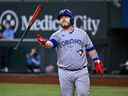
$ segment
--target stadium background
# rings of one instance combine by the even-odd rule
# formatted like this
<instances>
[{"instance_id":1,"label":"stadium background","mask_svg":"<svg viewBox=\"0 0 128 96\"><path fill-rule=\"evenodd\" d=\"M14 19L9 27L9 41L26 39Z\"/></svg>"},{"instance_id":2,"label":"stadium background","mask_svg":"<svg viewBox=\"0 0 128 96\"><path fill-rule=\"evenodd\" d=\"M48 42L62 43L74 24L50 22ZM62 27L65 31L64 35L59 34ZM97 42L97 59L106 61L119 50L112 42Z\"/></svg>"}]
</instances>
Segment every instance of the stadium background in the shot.
<instances>
[{"instance_id":1,"label":"stadium background","mask_svg":"<svg viewBox=\"0 0 128 96\"><path fill-rule=\"evenodd\" d=\"M61 9L64 8L68 8L72 10L75 14L76 26L82 28L86 31L87 31L91 38L92 38L95 45L97 49L99 54L103 61L106 67L105 78L103 81L99 80L98 79L97 75L93 74L92 77L92 81L93 85L98 85L111 86L109 85L118 86L128 86L128 79L127 75L128 73L124 74L120 74L121 69L120 65L125 63L128 59L128 46L127 42L128 38L127 39L128 33L127 34L128 28L128 17L127 19L128 14L127 9L128 11L128 1L126 0L48 0L48 2L46 5L44 0L0 0L0 23L1 23L7 18L1 15L6 12L8 10L10 10L16 14L16 19L14 15L12 15L12 16L17 26L16 30L15 39L11 40L7 40L3 39L0 40L0 47L7 47L12 48L10 49L8 59L9 57L8 68L8 72L1 72L0 75L0 82L3 83L40 83L38 84L45 83L50 83L54 84L58 83L56 60L56 54L54 49L45 49L40 46L36 43L35 38L36 34L39 33L43 35L48 38L53 32L57 30L58 26L56 23L57 12ZM34 73L26 74L26 68L25 63L26 65L25 55L29 50L31 48L36 46L39 49L41 57L41 65L42 69L44 69L47 65L51 64L55 66L55 69L53 73L47 75L44 71L40 73ZM29 32L27 34L22 44L17 51L13 50L14 46L15 46L21 35L24 31L30 18L36 7L39 3L43 5L44 7L43 11L40 17L36 22ZM97 24L97 26L95 25L93 24Z\"/></svg>"}]
</instances>

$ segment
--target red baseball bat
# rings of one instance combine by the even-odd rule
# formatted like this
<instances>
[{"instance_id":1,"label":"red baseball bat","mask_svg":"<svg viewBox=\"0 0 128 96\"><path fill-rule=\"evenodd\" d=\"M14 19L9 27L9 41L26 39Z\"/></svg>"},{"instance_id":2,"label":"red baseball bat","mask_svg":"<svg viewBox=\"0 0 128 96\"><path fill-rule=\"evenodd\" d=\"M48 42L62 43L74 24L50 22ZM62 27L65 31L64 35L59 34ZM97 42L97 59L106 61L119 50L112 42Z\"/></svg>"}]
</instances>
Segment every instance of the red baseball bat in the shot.
<instances>
[{"instance_id":1,"label":"red baseball bat","mask_svg":"<svg viewBox=\"0 0 128 96\"><path fill-rule=\"evenodd\" d=\"M19 41L14 48L16 51L22 42L25 35L31 27L35 21L40 15L43 9L43 7L39 4L36 9L32 16L32 17L26 30L25 29L25 33L24 31L22 35L21 36L21 37Z\"/></svg>"},{"instance_id":2,"label":"red baseball bat","mask_svg":"<svg viewBox=\"0 0 128 96\"><path fill-rule=\"evenodd\" d=\"M39 4L36 9L33 15L32 14L32 19L30 21L29 26L33 26L32 25L35 21L40 15L42 11L42 9L43 9L41 5Z\"/></svg>"}]
</instances>

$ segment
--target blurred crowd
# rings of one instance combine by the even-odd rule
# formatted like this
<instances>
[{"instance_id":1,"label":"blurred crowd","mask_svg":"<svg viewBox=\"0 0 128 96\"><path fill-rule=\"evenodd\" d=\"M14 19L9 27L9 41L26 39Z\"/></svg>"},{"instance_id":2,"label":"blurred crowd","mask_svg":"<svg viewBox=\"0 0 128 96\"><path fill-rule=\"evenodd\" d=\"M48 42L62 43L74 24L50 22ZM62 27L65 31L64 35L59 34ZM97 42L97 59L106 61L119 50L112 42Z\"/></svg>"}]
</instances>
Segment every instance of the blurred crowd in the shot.
<instances>
[{"instance_id":1,"label":"blurred crowd","mask_svg":"<svg viewBox=\"0 0 128 96\"><path fill-rule=\"evenodd\" d=\"M14 39L15 35L15 31L13 29L10 25L10 23L11 22L7 21L3 24L0 24L0 39L3 39L10 40ZM1 48L0 46L0 68L2 72L8 72L8 68L9 56L9 52L11 49L11 48L7 46L7 47L2 46Z\"/></svg>"},{"instance_id":2,"label":"blurred crowd","mask_svg":"<svg viewBox=\"0 0 128 96\"><path fill-rule=\"evenodd\" d=\"M0 24L0 38L2 39L6 39L10 40L14 39L15 35L15 30L10 26L10 22L8 21L6 21L5 24Z\"/></svg>"},{"instance_id":3,"label":"blurred crowd","mask_svg":"<svg viewBox=\"0 0 128 96\"><path fill-rule=\"evenodd\" d=\"M31 72L38 73L43 72L48 73L52 73L56 70L54 70L54 66L51 64L48 65L44 68L41 67L41 57L39 51L36 47L32 47L34 48L31 48L29 53L26 54L26 62L27 72Z\"/></svg>"}]
</instances>

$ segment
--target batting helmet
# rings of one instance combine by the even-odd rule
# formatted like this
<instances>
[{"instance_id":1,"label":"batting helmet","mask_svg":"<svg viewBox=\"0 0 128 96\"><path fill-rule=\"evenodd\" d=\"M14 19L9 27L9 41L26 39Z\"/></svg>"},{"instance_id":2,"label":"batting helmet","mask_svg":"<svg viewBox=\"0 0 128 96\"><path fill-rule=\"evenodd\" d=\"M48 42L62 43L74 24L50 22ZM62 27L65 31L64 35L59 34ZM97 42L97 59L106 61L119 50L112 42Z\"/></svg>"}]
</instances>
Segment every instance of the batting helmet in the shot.
<instances>
[{"instance_id":1,"label":"batting helmet","mask_svg":"<svg viewBox=\"0 0 128 96\"><path fill-rule=\"evenodd\" d=\"M60 20L61 16L66 16L70 17L70 21L73 26L74 22L74 17L72 12L68 9L63 9L59 11L58 20Z\"/></svg>"}]
</instances>

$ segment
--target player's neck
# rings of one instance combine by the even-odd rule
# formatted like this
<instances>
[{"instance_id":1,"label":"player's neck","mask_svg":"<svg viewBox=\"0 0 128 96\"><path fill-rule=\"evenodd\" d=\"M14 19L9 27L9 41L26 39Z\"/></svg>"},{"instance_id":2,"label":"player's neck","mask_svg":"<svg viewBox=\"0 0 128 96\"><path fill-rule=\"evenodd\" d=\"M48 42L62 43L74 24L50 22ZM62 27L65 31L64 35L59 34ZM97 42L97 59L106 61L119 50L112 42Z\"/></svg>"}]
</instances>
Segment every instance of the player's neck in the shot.
<instances>
[{"instance_id":1,"label":"player's neck","mask_svg":"<svg viewBox=\"0 0 128 96\"><path fill-rule=\"evenodd\" d=\"M65 31L63 32L73 32L74 29L73 26L71 26L67 28L62 29Z\"/></svg>"}]
</instances>

